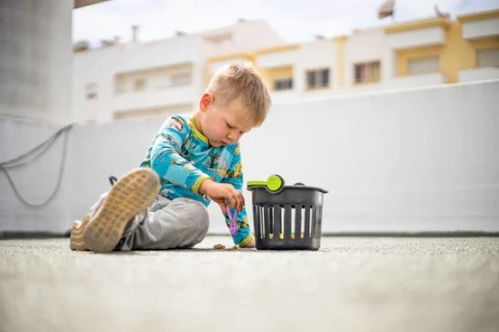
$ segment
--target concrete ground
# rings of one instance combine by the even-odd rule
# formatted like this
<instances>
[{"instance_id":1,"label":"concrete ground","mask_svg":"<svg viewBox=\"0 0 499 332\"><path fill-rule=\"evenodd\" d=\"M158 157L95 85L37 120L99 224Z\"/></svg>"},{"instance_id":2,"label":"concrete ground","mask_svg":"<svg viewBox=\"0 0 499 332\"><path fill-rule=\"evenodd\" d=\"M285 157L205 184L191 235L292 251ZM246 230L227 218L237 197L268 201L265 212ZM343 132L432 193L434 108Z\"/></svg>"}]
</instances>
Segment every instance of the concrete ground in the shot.
<instances>
[{"instance_id":1,"label":"concrete ground","mask_svg":"<svg viewBox=\"0 0 499 332\"><path fill-rule=\"evenodd\" d=\"M102 254L69 251L67 239L0 240L0 331L309 331L499 331L499 238L386 238L324 237L320 251L280 251L234 250L216 251L211 249L216 242L230 245L229 237L209 237L195 249L189 250L121 252Z\"/></svg>"}]
</instances>

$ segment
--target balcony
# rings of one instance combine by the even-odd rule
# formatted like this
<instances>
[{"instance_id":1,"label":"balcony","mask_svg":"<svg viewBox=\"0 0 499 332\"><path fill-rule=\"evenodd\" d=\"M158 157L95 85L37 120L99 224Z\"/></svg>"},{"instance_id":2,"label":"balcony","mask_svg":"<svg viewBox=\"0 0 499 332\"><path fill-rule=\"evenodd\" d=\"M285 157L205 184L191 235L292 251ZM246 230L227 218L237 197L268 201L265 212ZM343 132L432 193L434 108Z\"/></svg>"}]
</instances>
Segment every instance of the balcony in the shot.
<instances>
[{"instance_id":1,"label":"balcony","mask_svg":"<svg viewBox=\"0 0 499 332\"><path fill-rule=\"evenodd\" d=\"M280 67L284 66L293 65L296 63L299 56L298 50L296 48L292 49L279 52L272 52L266 53L259 55L258 60L258 66L261 68L265 68Z\"/></svg>"},{"instance_id":2,"label":"balcony","mask_svg":"<svg viewBox=\"0 0 499 332\"><path fill-rule=\"evenodd\" d=\"M172 106L180 104L192 103L197 97L196 90L193 85L186 85L188 86L173 87L161 90L139 92L135 93L120 94L115 96L114 101L114 111L122 111L138 109L152 108Z\"/></svg>"},{"instance_id":3,"label":"balcony","mask_svg":"<svg viewBox=\"0 0 499 332\"><path fill-rule=\"evenodd\" d=\"M445 43L446 29L448 25L447 21L440 19L427 20L429 21L397 25L384 30L387 35L387 42L390 47L395 50L399 49L419 47L435 45L442 45Z\"/></svg>"},{"instance_id":4,"label":"balcony","mask_svg":"<svg viewBox=\"0 0 499 332\"><path fill-rule=\"evenodd\" d=\"M493 67L485 67L483 68L478 68L463 70L459 71L459 81L462 82L478 81L485 80L499 79L499 68Z\"/></svg>"},{"instance_id":5,"label":"balcony","mask_svg":"<svg viewBox=\"0 0 499 332\"><path fill-rule=\"evenodd\" d=\"M494 11L476 14L462 15L457 18L462 24L463 38L468 39L474 39L491 37L499 35L499 11Z\"/></svg>"},{"instance_id":6,"label":"balcony","mask_svg":"<svg viewBox=\"0 0 499 332\"><path fill-rule=\"evenodd\" d=\"M404 76L396 77L392 78L386 82L383 86L385 88L401 88L418 87L443 84L445 83L445 75L438 73L431 73L429 74L425 74Z\"/></svg>"}]
</instances>

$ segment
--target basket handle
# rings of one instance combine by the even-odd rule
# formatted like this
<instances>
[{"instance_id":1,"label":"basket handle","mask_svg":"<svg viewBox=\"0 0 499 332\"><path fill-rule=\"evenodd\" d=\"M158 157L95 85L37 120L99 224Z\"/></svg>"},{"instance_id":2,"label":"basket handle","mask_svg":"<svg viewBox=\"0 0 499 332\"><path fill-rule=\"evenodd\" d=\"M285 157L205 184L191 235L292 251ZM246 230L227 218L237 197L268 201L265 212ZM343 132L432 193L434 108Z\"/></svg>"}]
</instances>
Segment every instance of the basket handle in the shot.
<instances>
[{"instance_id":1,"label":"basket handle","mask_svg":"<svg viewBox=\"0 0 499 332\"><path fill-rule=\"evenodd\" d=\"M265 189L271 193L278 193L283 190L284 184L284 180L281 176L277 174L273 174L268 177L266 181L260 180L255 180L249 181L247 182L247 186L248 188L255 187L265 187Z\"/></svg>"}]
</instances>

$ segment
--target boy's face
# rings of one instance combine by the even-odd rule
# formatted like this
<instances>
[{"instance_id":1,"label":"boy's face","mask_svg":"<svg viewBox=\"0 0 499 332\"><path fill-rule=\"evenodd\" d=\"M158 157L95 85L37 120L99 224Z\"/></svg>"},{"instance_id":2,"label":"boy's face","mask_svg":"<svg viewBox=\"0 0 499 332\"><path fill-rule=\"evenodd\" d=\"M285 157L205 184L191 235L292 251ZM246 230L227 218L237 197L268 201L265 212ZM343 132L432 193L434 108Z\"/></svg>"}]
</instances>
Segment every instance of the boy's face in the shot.
<instances>
[{"instance_id":1,"label":"boy's face","mask_svg":"<svg viewBox=\"0 0 499 332\"><path fill-rule=\"evenodd\" d=\"M233 144L239 141L242 135L251 130L253 126L253 122L248 111L242 106L241 101L237 99L225 104L217 102L212 94L205 93L201 99L200 106L201 115L199 124L201 132L208 138L209 144L214 147L218 147Z\"/></svg>"}]
</instances>

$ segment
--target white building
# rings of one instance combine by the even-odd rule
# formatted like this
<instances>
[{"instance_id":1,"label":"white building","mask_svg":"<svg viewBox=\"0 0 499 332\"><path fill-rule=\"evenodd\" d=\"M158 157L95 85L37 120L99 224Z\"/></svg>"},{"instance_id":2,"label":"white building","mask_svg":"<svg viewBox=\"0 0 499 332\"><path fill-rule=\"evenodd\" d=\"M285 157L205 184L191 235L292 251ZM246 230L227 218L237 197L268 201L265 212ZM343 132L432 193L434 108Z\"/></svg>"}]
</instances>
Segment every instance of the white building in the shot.
<instances>
[{"instance_id":1,"label":"white building","mask_svg":"<svg viewBox=\"0 0 499 332\"><path fill-rule=\"evenodd\" d=\"M268 25L261 21L239 21L235 25L225 28L208 31L196 34L180 34L173 38L145 43L116 44L93 50L76 52L74 56L73 99L73 119L78 122L87 121L106 122L114 119L192 111L206 84L206 58L231 53L243 53L271 45L282 43L281 39Z\"/></svg>"}]
</instances>

